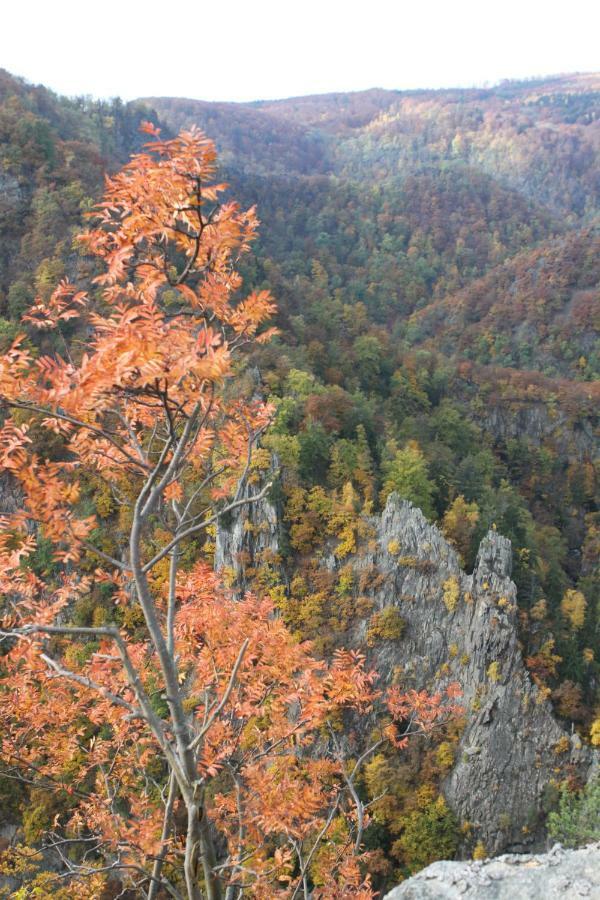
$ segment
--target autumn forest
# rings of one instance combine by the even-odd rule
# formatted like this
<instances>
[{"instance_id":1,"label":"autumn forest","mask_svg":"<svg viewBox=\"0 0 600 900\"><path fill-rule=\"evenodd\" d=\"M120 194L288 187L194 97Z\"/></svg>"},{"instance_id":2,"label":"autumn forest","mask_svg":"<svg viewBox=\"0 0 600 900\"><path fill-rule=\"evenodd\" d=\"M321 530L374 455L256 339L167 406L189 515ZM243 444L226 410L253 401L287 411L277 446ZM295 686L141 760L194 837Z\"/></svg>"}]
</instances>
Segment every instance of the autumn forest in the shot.
<instances>
[{"instance_id":1,"label":"autumn forest","mask_svg":"<svg viewBox=\"0 0 600 900\"><path fill-rule=\"evenodd\" d=\"M600 742L600 75L572 75L465 90L371 91L235 104L151 96L132 102L66 98L0 71L0 897L238 900L243 897L374 900L436 859L484 858L509 849L528 853L558 838L568 847L600 838L600 784L596 775ZM523 764L491 734L499 725ZM483 811L500 789L503 814Z\"/></svg>"}]
</instances>

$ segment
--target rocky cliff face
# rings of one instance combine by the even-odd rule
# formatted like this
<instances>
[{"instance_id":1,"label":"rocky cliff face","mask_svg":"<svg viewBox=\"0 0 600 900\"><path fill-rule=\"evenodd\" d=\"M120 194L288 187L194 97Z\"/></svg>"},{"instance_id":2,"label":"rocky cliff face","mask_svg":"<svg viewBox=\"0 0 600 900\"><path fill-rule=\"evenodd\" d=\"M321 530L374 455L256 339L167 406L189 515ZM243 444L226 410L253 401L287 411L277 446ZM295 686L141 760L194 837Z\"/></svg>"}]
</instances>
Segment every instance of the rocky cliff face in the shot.
<instances>
[{"instance_id":1,"label":"rocky cliff face","mask_svg":"<svg viewBox=\"0 0 600 900\"><path fill-rule=\"evenodd\" d=\"M536 447L552 447L560 456L570 460L582 460L597 457L600 440L600 422L597 416L587 415L569 416L560 407L550 408L548 404L540 402L516 403L488 403L477 422L497 440L523 439Z\"/></svg>"},{"instance_id":2,"label":"rocky cliff face","mask_svg":"<svg viewBox=\"0 0 600 900\"><path fill-rule=\"evenodd\" d=\"M380 519L374 523L377 531L375 549L356 558L357 567L372 566L385 578L373 598L377 607L398 606L407 626L401 640L380 645L375 651L375 664L384 679L400 666L404 685L432 689L455 680L462 686L466 721L455 765L443 785L444 794L461 823L469 822L490 855L506 849L522 849L536 840L544 786L573 767L585 778L596 756L575 735L569 736L554 718L551 706L531 681L517 644L516 589L511 579L511 542L492 530L482 541L473 574L462 572L456 554L436 527L429 524L418 509L392 495Z\"/></svg>"},{"instance_id":3,"label":"rocky cliff face","mask_svg":"<svg viewBox=\"0 0 600 900\"><path fill-rule=\"evenodd\" d=\"M278 565L280 540L280 519L276 505L266 497L257 502L252 502L237 509L227 521L221 521L217 529L215 549L215 568L224 573L238 592L246 589L252 574L259 565L277 568L278 575L283 578L283 572ZM260 486L249 486L245 494L251 501L260 491Z\"/></svg>"},{"instance_id":4,"label":"rocky cliff face","mask_svg":"<svg viewBox=\"0 0 600 900\"><path fill-rule=\"evenodd\" d=\"M525 667L517 641L516 587L511 580L511 543L493 530L482 541L473 574L462 572L456 553L441 533L411 504L392 494L382 515L371 520L372 536L350 561L376 611L390 606L397 607L406 624L402 638L380 642L372 651L372 661L385 682L399 672L404 687L437 689L455 681L462 686L466 721L454 766L442 785L446 799L462 824L469 823L473 833L491 856L507 849L521 850L538 846L543 833L540 824L544 791L549 782L571 773L587 779L599 756L555 720L551 706L532 682ZM240 514L227 532L221 532L217 542L217 565L236 567L236 559L256 560L257 554L277 551L276 510L269 504L260 504ZM355 645L365 648L368 619L358 619L347 639ZM341 566L332 549L321 563L331 570Z\"/></svg>"}]
</instances>

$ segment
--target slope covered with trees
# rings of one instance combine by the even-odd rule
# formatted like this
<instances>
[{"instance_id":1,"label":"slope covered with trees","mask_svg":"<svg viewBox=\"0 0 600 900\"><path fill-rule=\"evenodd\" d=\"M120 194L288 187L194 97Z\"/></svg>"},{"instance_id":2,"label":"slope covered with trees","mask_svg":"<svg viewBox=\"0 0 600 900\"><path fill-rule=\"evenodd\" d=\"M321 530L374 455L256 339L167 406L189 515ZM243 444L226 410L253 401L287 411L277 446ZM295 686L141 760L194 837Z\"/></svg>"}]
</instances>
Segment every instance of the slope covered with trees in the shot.
<instances>
[{"instance_id":1,"label":"slope covered with trees","mask_svg":"<svg viewBox=\"0 0 600 900\"><path fill-rule=\"evenodd\" d=\"M38 293L44 293L75 264L71 244L75 230L81 227L83 216L101 192L105 171L125 161L143 142L138 130L142 118L152 119L152 113L141 104L125 104L118 99L104 102L81 98L73 100L59 97L41 86L32 86L0 70L0 291L0 311L2 332L10 331L9 323L17 320Z\"/></svg>"},{"instance_id":2,"label":"slope covered with trees","mask_svg":"<svg viewBox=\"0 0 600 900\"><path fill-rule=\"evenodd\" d=\"M321 174L289 171L285 178L266 177L246 154L237 156L228 173L249 202L257 202L265 226L246 276L272 289L280 301L281 342L257 356L260 373L279 406L272 441L283 461L284 496L292 542L317 499L299 501L299 491L323 490L332 509L349 480L362 503L377 505L392 485L417 502L461 540L468 559L482 534L492 524L513 540L515 569L523 615L523 638L531 660L551 641L558 650L545 678L553 691L566 679L593 718L598 604L598 296L597 243L598 189L598 77L574 76L540 82L508 83L486 91L340 94L251 105L257 128L262 116L275 117L322 139ZM572 629L562 610L567 590L579 590L585 599L585 627Z\"/></svg>"},{"instance_id":3,"label":"slope covered with trees","mask_svg":"<svg viewBox=\"0 0 600 900\"><path fill-rule=\"evenodd\" d=\"M559 238L544 242L534 250L527 250L494 269L482 278L473 280L464 290L435 301L409 317L407 331L412 343L438 347L444 354L517 369L535 369L553 376L561 375L570 380L597 381L600 376L600 266L600 234L597 227L570 230Z\"/></svg>"},{"instance_id":4,"label":"slope covered with trees","mask_svg":"<svg viewBox=\"0 0 600 900\"><path fill-rule=\"evenodd\" d=\"M512 540L522 647L533 677L561 717L587 740L598 731L600 524L598 442L600 274L597 261L600 196L600 85L597 76L574 76L470 91L410 92L373 91L250 104L216 104L162 97L130 104L67 100L2 73L0 88L0 347L5 352L34 302L57 304L52 292L64 277L90 291L97 267L73 240L102 191L104 171L115 172L146 139L137 130L142 119L159 122L167 139L182 127L201 126L215 142L222 162L219 174L244 209L256 204L261 226L248 251L236 261L247 292L269 291L277 300L277 335L268 343L246 347L242 396L263 398L273 410L273 421L252 464L252 484L274 481L270 494L284 531L277 556L247 574L259 597L268 590L294 636L314 639L316 652L329 660L353 621L350 583L327 581L317 563L335 544L351 555L357 541L368 541L368 517L382 509L392 490L412 501L439 524L469 570L481 538L491 527ZM436 800L443 764L420 761L403 787L393 832L409 834L408 819L429 847L441 834L448 847L458 846L457 825ZM116 560L129 526L110 493L86 476L81 502L87 516L96 515L103 538L97 548ZM66 318L57 329L39 331L27 324L26 352L79 360L91 332ZM35 844L56 812L37 788L27 798L27 835ZM74 605L74 626L97 627L110 607L104 587ZM31 426L36 448L58 465L63 462L59 438ZM365 652L402 630L393 617L373 623ZM32 569L40 579L52 571L49 546L41 545L33 555ZM370 867L376 880L390 878L390 859L378 856ZM10 779L0 782L1 796L14 807L22 802ZM392 831L369 831L369 847L388 847ZM371 766L372 784L361 784L362 798L375 796L382 780ZM416 865L398 851L392 865ZM210 531L201 549L208 559L212 552ZM8 512L15 500L2 484ZM171 315L179 309L174 298L167 298Z\"/></svg>"},{"instance_id":5,"label":"slope covered with trees","mask_svg":"<svg viewBox=\"0 0 600 900\"><path fill-rule=\"evenodd\" d=\"M414 501L443 526L470 566L480 538L491 525L511 539L521 615L521 639L535 678L555 697L555 709L586 736L597 712L599 571L598 366L600 290L597 225L600 208L600 82L597 75L576 75L538 81L504 83L486 90L393 92L371 91L231 106L227 128L212 135L227 150L227 176L247 202L257 202L264 228L244 272L251 282L271 289L278 299L281 337L255 357L263 381L277 406L277 419L268 440L282 464L281 502L289 540L288 570L300 570L310 595L320 593L308 569L326 534L346 521L380 505L392 488ZM268 135L276 120L286 127L296 153L298 130L319 144L319 162L304 168L294 159L281 176L259 137L252 152L237 152L230 133L237 118L252 115L256 135ZM208 127L208 107L188 101L185 122ZM164 99L159 112L165 121L181 125L181 106ZM329 643L317 614L313 623L304 615L299 629ZM583 619L576 627L568 613L575 592Z\"/></svg>"}]
</instances>

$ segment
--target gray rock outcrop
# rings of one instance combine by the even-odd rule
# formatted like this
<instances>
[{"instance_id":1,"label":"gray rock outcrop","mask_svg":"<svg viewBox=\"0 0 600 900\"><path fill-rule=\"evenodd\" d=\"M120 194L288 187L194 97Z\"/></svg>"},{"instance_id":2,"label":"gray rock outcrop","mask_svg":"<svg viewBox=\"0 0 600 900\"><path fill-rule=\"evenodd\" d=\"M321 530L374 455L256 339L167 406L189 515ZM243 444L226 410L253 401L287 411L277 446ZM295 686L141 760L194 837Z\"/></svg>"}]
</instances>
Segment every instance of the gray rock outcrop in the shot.
<instances>
[{"instance_id":1,"label":"gray rock outcrop","mask_svg":"<svg viewBox=\"0 0 600 900\"><path fill-rule=\"evenodd\" d=\"M438 529L427 522L420 510L392 494L377 524L376 549L357 558L356 567L371 566L385 577L373 597L376 607L397 606L407 626L401 640L386 642L375 650L375 666L385 679L400 667L402 684L420 689L438 689L451 681L461 684L466 720L454 766L442 786L446 799L463 826L468 826L490 855L507 849L522 850L532 846L540 836L540 821L544 790L549 783L576 771L585 781L597 755L575 735L569 735L555 719L551 706L532 682L518 646L516 588L511 579L511 543L495 531L490 531L481 543L474 571L469 575L462 571L456 553Z\"/></svg>"},{"instance_id":2,"label":"gray rock outcrop","mask_svg":"<svg viewBox=\"0 0 600 900\"><path fill-rule=\"evenodd\" d=\"M507 855L479 862L464 863L443 861L434 863L387 894L384 900L475 900L569 900L577 898L600 898L600 843L576 850L564 850L557 844L549 853L538 855Z\"/></svg>"},{"instance_id":3,"label":"gray rock outcrop","mask_svg":"<svg viewBox=\"0 0 600 900\"><path fill-rule=\"evenodd\" d=\"M518 645L516 588L511 579L511 544L494 530L482 540L473 574L463 572L456 553L439 530L410 503L391 495L383 512L370 520L370 535L352 558L336 559L334 544L323 554L322 565L333 571L352 564L357 592L371 600L373 612L395 606L406 624L401 638L377 643L369 658L385 683L395 677L407 688L438 690L455 681L462 687L465 723L453 766L441 786L446 799L469 837L462 850L469 855L475 842L481 842L487 854L543 848L543 804L546 787L570 775L585 781L597 765L598 754L564 729L554 717L552 707L531 680ZM217 564L237 567L243 583L244 569L239 570L239 559L255 561L261 553L277 556L278 542L277 510L271 504L261 503L245 511L217 539ZM369 619L357 618L345 642L365 649Z\"/></svg>"},{"instance_id":4,"label":"gray rock outcrop","mask_svg":"<svg viewBox=\"0 0 600 900\"><path fill-rule=\"evenodd\" d=\"M216 533L214 566L216 570L223 573L238 593L248 588L248 575L259 565L267 565L276 569L280 578L283 574L279 566L280 520L277 508L267 496L256 502L252 502L235 510L228 519L219 521ZM260 486L253 485L247 488L246 495L250 500L262 491Z\"/></svg>"},{"instance_id":5,"label":"gray rock outcrop","mask_svg":"<svg viewBox=\"0 0 600 900\"><path fill-rule=\"evenodd\" d=\"M560 405L551 406L547 403L533 401L517 403L513 398L512 402L488 402L481 413L478 423L489 434L493 435L495 439L506 441L513 439L525 440L529 444L535 447L551 447L557 454L569 460L597 459L600 445L600 423L597 415L580 415L570 417Z\"/></svg>"}]
</instances>

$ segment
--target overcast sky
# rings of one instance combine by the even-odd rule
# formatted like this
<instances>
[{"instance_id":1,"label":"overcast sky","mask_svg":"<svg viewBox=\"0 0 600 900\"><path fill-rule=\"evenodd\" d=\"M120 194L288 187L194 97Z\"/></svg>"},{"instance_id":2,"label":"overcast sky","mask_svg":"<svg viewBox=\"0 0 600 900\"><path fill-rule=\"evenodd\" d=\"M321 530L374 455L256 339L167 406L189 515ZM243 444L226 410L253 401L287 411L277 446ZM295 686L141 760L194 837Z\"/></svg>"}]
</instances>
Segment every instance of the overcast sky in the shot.
<instances>
[{"instance_id":1,"label":"overcast sky","mask_svg":"<svg viewBox=\"0 0 600 900\"><path fill-rule=\"evenodd\" d=\"M2 4L0 15L0 67L68 95L90 94L98 97L183 96L213 100L247 100L379 87L403 89L409 88L482 85L502 80L565 72L600 70L600 2L594 0L360 0L113 0L12 0Z\"/></svg>"}]
</instances>

